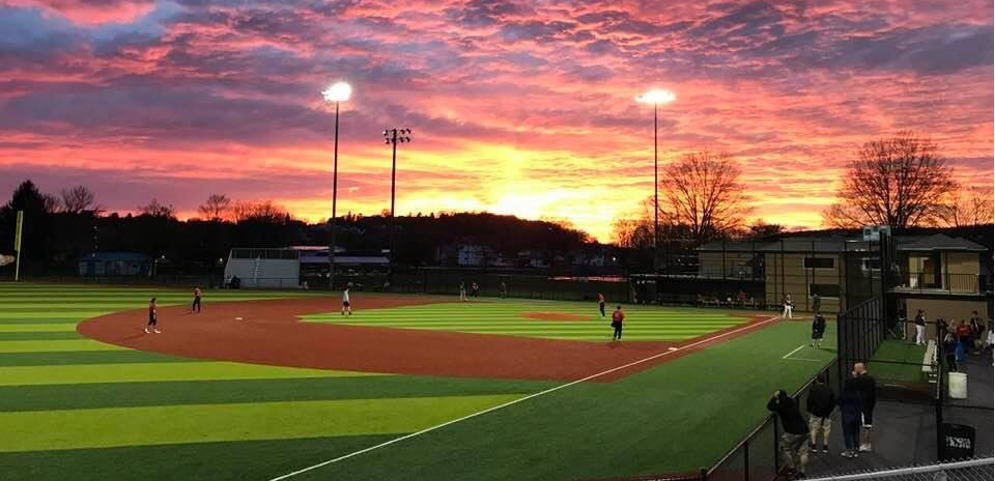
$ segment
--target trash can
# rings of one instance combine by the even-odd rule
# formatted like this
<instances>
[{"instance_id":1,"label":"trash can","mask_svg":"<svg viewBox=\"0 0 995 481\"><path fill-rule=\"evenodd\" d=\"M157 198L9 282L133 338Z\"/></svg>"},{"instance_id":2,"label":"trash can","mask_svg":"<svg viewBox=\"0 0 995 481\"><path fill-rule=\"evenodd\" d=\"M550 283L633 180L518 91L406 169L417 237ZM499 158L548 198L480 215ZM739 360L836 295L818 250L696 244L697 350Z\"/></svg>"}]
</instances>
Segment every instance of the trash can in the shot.
<instances>
[{"instance_id":1,"label":"trash can","mask_svg":"<svg viewBox=\"0 0 995 481\"><path fill-rule=\"evenodd\" d=\"M944 423L940 425L943 443L941 447L940 461L959 460L973 458L975 451L974 447L975 443L975 429L970 426L960 424Z\"/></svg>"},{"instance_id":2,"label":"trash can","mask_svg":"<svg viewBox=\"0 0 995 481\"><path fill-rule=\"evenodd\" d=\"M966 399L968 395L967 378L966 373L952 372L948 374L948 395L954 399Z\"/></svg>"}]
</instances>

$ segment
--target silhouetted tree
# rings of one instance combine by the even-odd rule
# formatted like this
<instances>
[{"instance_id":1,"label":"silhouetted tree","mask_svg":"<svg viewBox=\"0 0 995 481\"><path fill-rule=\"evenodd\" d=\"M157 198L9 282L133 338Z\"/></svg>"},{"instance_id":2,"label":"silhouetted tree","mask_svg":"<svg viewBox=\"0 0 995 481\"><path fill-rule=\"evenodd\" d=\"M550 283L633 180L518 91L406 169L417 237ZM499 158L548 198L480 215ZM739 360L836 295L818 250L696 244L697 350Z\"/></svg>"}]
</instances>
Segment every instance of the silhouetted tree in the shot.
<instances>
[{"instance_id":1,"label":"silhouetted tree","mask_svg":"<svg viewBox=\"0 0 995 481\"><path fill-rule=\"evenodd\" d=\"M198 206L198 211L203 217L206 220L217 222L227 219L229 217L232 200L223 194L211 194L203 205Z\"/></svg>"},{"instance_id":2,"label":"silhouetted tree","mask_svg":"<svg viewBox=\"0 0 995 481\"><path fill-rule=\"evenodd\" d=\"M975 187L965 191L955 190L941 210L940 215L942 224L951 227L962 227L992 224L995 211L993 205L993 191L987 188Z\"/></svg>"},{"instance_id":3,"label":"silhouetted tree","mask_svg":"<svg viewBox=\"0 0 995 481\"><path fill-rule=\"evenodd\" d=\"M901 132L895 136L865 143L858 151L856 159L849 163L843 178L843 183L837 194L837 202L824 211L823 216L825 225L836 228L858 228L865 225L887 225L900 229L920 225L936 225L942 217L945 199L957 187L952 178L952 172L939 152L939 147L928 138L911 132Z\"/></svg>"},{"instance_id":4,"label":"silhouetted tree","mask_svg":"<svg viewBox=\"0 0 995 481\"><path fill-rule=\"evenodd\" d=\"M661 223L684 226L688 229L690 238L699 244L727 233L740 226L745 215L749 213L743 194L744 186L738 181L741 171L734 159L728 154L703 151L684 155L677 161L666 166L663 171L660 187L660 211Z\"/></svg>"},{"instance_id":5,"label":"silhouetted tree","mask_svg":"<svg viewBox=\"0 0 995 481\"><path fill-rule=\"evenodd\" d=\"M148 204L137 207L141 215L145 216L161 218L169 218L173 219L176 217L175 213L175 209L173 205L160 203L155 197Z\"/></svg>"},{"instance_id":6,"label":"silhouetted tree","mask_svg":"<svg viewBox=\"0 0 995 481\"><path fill-rule=\"evenodd\" d=\"M96 204L95 195L90 189L82 185L78 185L70 188L63 188L60 192L61 207L63 212L71 214L81 214L87 212L92 212L97 213L102 209Z\"/></svg>"},{"instance_id":7,"label":"silhouetted tree","mask_svg":"<svg viewBox=\"0 0 995 481\"><path fill-rule=\"evenodd\" d=\"M24 221L22 235L22 249L25 253L25 258L34 259L43 259L48 256L49 245L52 241L51 230L51 206L46 197L31 180L25 180L14 191L10 200L0 211L0 218L2 222L0 231L12 233L15 229L17 211L24 211ZM4 235L0 240L3 252L13 251L13 235ZM30 269L31 266L22 265L22 268Z\"/></svg>"}]
</instances>

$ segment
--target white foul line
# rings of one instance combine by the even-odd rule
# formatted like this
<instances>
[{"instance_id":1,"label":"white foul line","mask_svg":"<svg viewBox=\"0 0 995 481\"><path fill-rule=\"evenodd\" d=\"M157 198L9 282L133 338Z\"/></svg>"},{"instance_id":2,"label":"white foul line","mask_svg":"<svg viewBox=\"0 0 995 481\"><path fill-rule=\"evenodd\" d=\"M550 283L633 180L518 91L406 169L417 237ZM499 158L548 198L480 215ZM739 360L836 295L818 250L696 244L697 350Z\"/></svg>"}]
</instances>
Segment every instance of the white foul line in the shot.
<instances>
[{"instance_id":1,"label":"white foul line","mask_svg":"<svg viewBox=\"0 0 995 481\"><path fill-rule=\"evenodd\" d=\"M803 345L800 346L782 357L782 359L787 359L792 355L805 347L804 343Z\"/></svg>"},{"instance_id":2,"label":"white foul line","mask_svg":"<svg viewBox=\"0 0 995 481\"><path fill-rule=\"evenodd\" d=\"M672 351L667 351L598 373L501 404L455 419L372 446L309 466L287 474L270 479L269 481L279 481L353 457L415 437L441 428L485 414L537 397L547 394L624 369L685 350L689 348L747 330L753 329L779 319L779 316L774 316L761 322L752 324L680 347Z\"/></svg>"}]
</instances>

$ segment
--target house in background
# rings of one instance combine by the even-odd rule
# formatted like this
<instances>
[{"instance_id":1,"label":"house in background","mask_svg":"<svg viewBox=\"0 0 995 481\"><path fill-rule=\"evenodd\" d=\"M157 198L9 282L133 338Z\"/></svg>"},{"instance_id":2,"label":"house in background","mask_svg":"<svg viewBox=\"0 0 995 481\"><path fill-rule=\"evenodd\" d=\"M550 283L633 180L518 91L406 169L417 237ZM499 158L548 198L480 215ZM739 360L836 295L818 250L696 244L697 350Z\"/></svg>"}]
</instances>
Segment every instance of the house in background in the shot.
<instances>
[{"instance_id":1,"label":"house in background","mask_svg":"<svg viewBox=\"0 0 995 481\"><path fill-rule=\"evenodd\" d=\"M79 276L86 277L117 276L146 276L149 271L149 257L141 253L129 252L95 252L78 259Z\"/></svg>"}]
</instances>

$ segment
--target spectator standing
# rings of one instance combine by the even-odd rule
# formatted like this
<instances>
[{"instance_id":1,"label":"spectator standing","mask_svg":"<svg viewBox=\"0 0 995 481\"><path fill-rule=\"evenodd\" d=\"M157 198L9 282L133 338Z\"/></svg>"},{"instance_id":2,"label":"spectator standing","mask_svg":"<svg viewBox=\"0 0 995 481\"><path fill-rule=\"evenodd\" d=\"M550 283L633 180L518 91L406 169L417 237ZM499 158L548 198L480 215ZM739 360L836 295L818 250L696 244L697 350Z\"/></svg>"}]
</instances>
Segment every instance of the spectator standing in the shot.
<instances>
[{"instance_id":1,"label":"spectator standing","mask_svg":"<svg viewBox=\"0 0 995 481\"><path fill-rule=\"evenodd\" d=\"M948 329L943 331L942 348L943 355L946 362L948 371L952 372L956 372L958 368L956 355L957 341L955 335Z\"/></svg>"},{"instance_id":2,"label":"spectator standing","mask_svg":"<svg viewBox=\"0 0 995 481\"><path fill-rule=\"evenodd\" d=\"M926 343L925 335L926 321L925 313L923 309L919 309L916 316L915 320L916 338L916 345L925 345Z\"/></svg>"},{"instance_id":3,"label":"spectator standing","mask_svg":"<svg viewBox=\"0 0 995 481\"><path fill-rule=\"evenodd\" d=\"M768 402L767 409L777 414L783 428L780 441L780 446L788 467L796 477L804 477L809 452L804 447L809 434L808 427L796 403L786 391L778 390Z\"/></svg>"},{"instance_id":4,"label":"spectator standing","mask_svg":"<svg viewBox=\"0 0 995 481\"><path fill-rule=\"evenodd\" d=\"M986 328L984 321L979 316L977 311L972 311L972 316L968 322L972 332L972 336L973 350L975 354L981 353L985 340Z\"/></svg>"},{"instance_id":5,"label":"spectator standing","mask_svg":"<svg viewBox=\"0 0 995 481\"><path fill-rule=\"evenodd\" d=\"M844 451L841 456L848 458L854 458L858 456L861 412L862 402L855 378L846 379L839 401L841 416L840 416L844 442Z\"/></svg>"},{"instance_id":6,"label":"spectator standing","mask_svg":"<svg viewBox=\"0 0 995 481\"><path fill-rule=\"evenodd\" d=\"M465 283L461 281L459 284L459 299L464 302L468 301L466 287Z\"/></svg>"},{"instance_id":7,"label":"spectator standing","mask_svg":"<svg viewBox=\"0 0 995 481\"><path fill-rule=\"evenodd\" d=\"M988 351L992 357L992 366L995 366L995 329L994 331L990 322L988 324Z\"/></svg>"},{"instance_id":8,"label":"spectator standing","mask_svg":"<svg viewBox=\"0 0 995 481\"><path fill-rule=\"evenodd\" d=\"M821 298L817 293L813 293L812 296L812 311L817 313L821 311Z\"/></svg>"},{"instance_id":9,"label":"spectator standing","mask_svg":"<svg viewBox=\"0 0 995 481\"><path fill-rule=\"evenodd\" d=\"M810 415L809 419L810 449L812 453L816 453L820 434L822 435L822 453L829 453L828 445L832 422L831 415L836 406L837 400L831 388L825 383L825 379L821 375L816 378L815 383L809 391L806 408Z\"/></svg>"},{"instance_id":10,"label":"spectator standing","mask_svg":"<svg viewBox=\"0 0 995 481\"><path fill-rule=\"evenodd\" d=\"M864 363L857 362L854 366L854 372L855 380L861 399L861 426L862 424L860 451L869 452L872 450L871 436L871 431L873 427L873 413L876 403L876 380L867 370Z\"/></svg>"},{"instance_id":11,"label":"spectator standing","mask_svg":"<svg viewBox=\"0 0 995 481\"><path fill-rule=\"evenodd\" d=\"M501 298L507 298L508 294L508 290L506 282L502 281L500 284L501 296Z\"/></svg>"},{"instance_id":12,"label":"spectator standing","mask_svg":"<svg viewBox=\"0 0 995 481\"><path fill-rule=\"evenodd\" d=\"M956 329L956 334L958 339L958 343L956 353L958 363L962 363L966 351L972 343L972 331L969 325L966 324L965 321L961 320Z\"/></svg>"}]
</instances>

